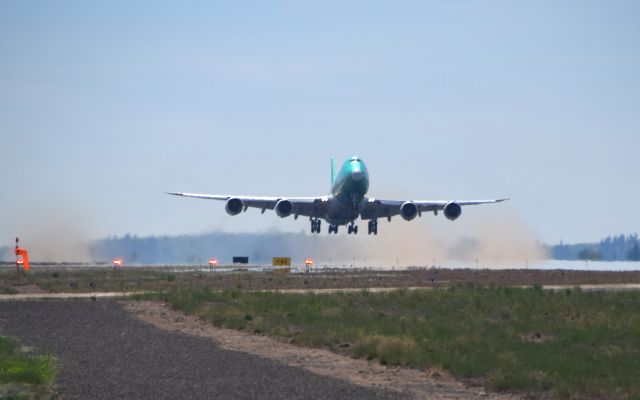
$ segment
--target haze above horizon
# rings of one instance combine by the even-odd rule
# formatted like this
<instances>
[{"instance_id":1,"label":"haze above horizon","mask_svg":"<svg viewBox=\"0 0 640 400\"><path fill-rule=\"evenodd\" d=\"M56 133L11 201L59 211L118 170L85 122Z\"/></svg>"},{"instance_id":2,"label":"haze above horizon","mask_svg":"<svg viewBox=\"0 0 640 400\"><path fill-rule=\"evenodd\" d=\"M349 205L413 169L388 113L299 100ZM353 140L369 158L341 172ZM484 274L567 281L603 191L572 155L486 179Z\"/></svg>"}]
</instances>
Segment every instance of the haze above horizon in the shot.
<instances>
[{"instance_id":1,"label":"haze above horizon","mask_svg":"<svg viewBox=\"0 0 640 400\"><path fill-rule=\"evenodd\" d=\"M356 153L368 164L371 180L369 196L423 199L474 199L510 197L512 201L498 205L463 208L462 217L453 223L429 214L410 223L464 232L469 223L505 213L518 216L544 243L596 241L607 235L640 231L640 186L638 182L640 139L640 3L632 1L604 2L408 2L401 4L376 2L270 3L154 2L90 3L77 1L9 2L0 3L0 143L0 175L5 186L0 199L0 245L11 244L15 236L38 230L64 231L90 238L118 235L178 234L219 229L229 231L308 231L308 221L250 211L236 217L226 216L223 203L171 198L165 191L251 195L315 196L329 192L329 156L339 162ZM409 224L398 217L394 224Z\"/></svg>"}]
</instances>

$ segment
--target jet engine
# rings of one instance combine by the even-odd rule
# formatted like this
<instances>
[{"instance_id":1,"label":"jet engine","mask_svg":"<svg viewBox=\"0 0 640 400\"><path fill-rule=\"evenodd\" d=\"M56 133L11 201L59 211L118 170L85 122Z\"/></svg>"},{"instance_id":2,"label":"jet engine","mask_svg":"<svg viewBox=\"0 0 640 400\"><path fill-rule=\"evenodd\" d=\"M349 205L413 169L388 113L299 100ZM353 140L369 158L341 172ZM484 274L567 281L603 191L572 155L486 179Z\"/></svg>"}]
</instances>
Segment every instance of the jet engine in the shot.
<instances>
[{"instance_id":1,"label":"jet engine","mask_svg":"<svg viewBox=\"0 0 640 400\"><path fill-rule=\"evenodd\" d=\"M409 221L413 219L417 216L418 212L418 208L414 202L408 201L407 201L400 206L400 213L403 219Z\"/></svg>"},{"instance_id":2,"label":"jet engine","mask_svg":"<svg viewBox=\"0 0 640 400\"><path fill-rule=\"evenodd\" d=\"M461 211L461 206L455 202L448 202L444 207L443 212L446 218L452 221L460 217L462 210Z\"/></svg>"},{"instance_id":3,"label":"jet engine","mask_svg":"<svg viewBox=\"0 0 640 400\"><path fill-rule=\"evenodd\" d=\"M237 198L229 198L226 203L225 208L226 212L230 215L236 215L243 211L244 205L241 199Z\"/></svg>"},{"instance_id":4,"label":"jet engine","mask_svg":"<svg viewBox=\"0 0 640 400\"><path fill-rule=\"evenodd\" d=\"M282 218L288 217L292 212L293 208L291 201L285 199L281 199L276 203L275 207L275 211L278 216Z\"/></svg>"}]
</instances>

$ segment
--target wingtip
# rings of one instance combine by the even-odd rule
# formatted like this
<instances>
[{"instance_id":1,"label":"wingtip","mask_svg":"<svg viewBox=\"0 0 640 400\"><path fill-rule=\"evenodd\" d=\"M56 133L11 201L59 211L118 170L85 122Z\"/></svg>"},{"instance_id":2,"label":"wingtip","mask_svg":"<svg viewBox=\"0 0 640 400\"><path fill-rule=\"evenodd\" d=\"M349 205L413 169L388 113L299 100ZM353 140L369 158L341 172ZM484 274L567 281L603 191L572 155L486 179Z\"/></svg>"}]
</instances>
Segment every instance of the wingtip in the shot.
<instances>
[{"instance_id":1,"label":"wingtip","mask_svg":"<svg viewBox=\"0 0 640 400\"><path fill-rule=\"evenodd\" d=\"M503 199L499 199L495 202L501 202L508 201L511 199L509 198L501 198Z\"/></svg>"}]
</instances>

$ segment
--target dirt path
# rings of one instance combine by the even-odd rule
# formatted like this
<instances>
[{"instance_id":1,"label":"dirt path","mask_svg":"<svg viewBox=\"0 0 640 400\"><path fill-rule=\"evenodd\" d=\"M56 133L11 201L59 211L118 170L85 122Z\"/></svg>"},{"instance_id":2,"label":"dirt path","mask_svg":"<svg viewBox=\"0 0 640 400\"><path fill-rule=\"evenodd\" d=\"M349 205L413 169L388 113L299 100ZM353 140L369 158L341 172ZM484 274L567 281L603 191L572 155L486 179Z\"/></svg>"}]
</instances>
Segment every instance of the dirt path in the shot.
<instances>
[{"instance_id":1,"label":"dirt path","mask_svg":"<svg viewBox=\"0 0 640 400\"><path fill-rule=\"evenodd\" d=\"M0 301L33 300L58 299L78 299L101 298L129 297L138 294L143 294L146 292L139 291L137 292L101 292L89 293L91 292L83 293L24 293L5 295L0 295Z\"/></svg>"},{"instance_id":2,"label":"dirt path","mask_svg":"<svg viewBox=\"0 0 640 400\"><path fill-rule=\"evenodd\" d=\"M18 300L68 299L77 298L109 298L126 297L148 293L144 291L118 292L95 292L73 293L45 293L41 290L32 292L13 294L6 294L0 295L0 301L5 300L13 301ZM365 290L371 292L388 292L402 289L411 290L430 290L434 287L410 287L383 287L361 288L294 289L270 289L248 290L247 291L263 292L264 291L286 293L295 293L299 294L310 293L318 294L327 293L350 292L359 292ZM571 285L543 285L542 288L548 290L557 290L572 289L578 287L583 290L588 291L613 291L640 290L640 284L632 283L628 284L593 284Z\"/></svg>"},{"instance_id":3,"label":"dirt path","mask_svg":"<svg viewBox=\"0 0 640 400\"><path fill-rule=\"evenodd\" d=\"M456 381L443 371L430 370L425 371L396 367L385 367L376 362L356 359L336 354L327 350L304 348L284 343L265 336L258 336L239 331L220 328L216 327L196 318L174 310L159 302L123 302L124 309L144 321L162 329L213 339L220 346L225 349L239 351L282 362L290 366L299 367L319 375L345 380L364 387L394 391L418 399L515 399L520 397L512 395L488 393L481 387L470 387Z\"/></svg>"}]
</instances>

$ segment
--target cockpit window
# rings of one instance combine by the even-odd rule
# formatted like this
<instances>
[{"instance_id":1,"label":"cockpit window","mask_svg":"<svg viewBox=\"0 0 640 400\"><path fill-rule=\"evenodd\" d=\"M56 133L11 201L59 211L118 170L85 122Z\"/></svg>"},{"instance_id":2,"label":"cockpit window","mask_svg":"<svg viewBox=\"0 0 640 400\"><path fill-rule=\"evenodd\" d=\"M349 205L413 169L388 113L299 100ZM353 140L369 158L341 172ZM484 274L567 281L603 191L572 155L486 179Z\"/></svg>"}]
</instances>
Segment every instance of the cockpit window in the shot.
<instances>
[{"instance_id":1,"label":"cockpit window","mask_svg":"<svg viewBox=\"0 0 640 400\"><path fill-rule=\"evenodd\" d=\"M360 161L360 158L356 156L355 156L351 158L351 161Z\"/></svg>"}]
</instances>

